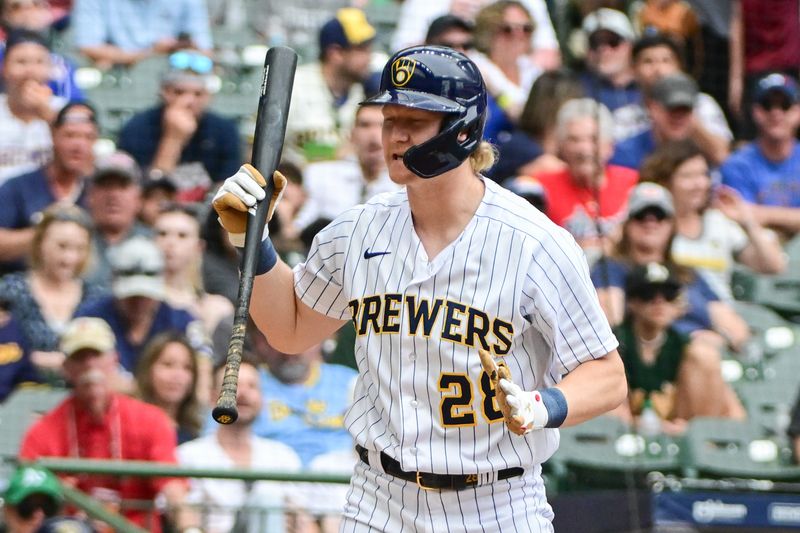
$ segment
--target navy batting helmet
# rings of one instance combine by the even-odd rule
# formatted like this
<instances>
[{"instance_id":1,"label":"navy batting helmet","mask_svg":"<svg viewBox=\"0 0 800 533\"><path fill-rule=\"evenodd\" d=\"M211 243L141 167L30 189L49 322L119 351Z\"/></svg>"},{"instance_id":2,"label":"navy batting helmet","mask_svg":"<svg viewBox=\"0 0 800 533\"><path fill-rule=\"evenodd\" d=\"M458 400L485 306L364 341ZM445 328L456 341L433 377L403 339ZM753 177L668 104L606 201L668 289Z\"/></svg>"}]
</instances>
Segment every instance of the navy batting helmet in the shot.
<instances>
[{"instance_id":1,"label":"navy batting helmet","mask_svg":"<svg viewBox=\"0 0 800 533\"><path fill-rule=\"evenodd\" d=\"M482 138L487 108L487 95L485 86L477 66L463 54L452 49L438 46L417 46L398 51L387 63L382 72L379 94L364 101L360 105L381 105L390 104L446 114L440 132L432 138L407 150L403 156L404 165L421 178L430 178L456 168L474 152ZM465 134L465 138L459 139L460 134Z\"/></svg>"}]
</instances>

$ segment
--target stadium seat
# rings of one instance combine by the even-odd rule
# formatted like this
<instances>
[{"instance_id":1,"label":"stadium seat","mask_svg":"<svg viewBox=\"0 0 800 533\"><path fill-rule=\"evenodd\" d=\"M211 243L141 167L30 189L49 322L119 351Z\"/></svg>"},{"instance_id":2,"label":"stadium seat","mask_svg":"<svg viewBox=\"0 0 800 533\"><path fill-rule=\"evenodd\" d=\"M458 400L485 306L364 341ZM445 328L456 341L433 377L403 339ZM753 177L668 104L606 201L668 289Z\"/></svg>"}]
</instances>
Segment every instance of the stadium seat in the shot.
<instances>
[{"instance_id":1,"label":"stadium seat","mask_svg":"<svg viewBox=\"0 0 800 533\"><path fill-rule=\"evenodd\" d=\"M761 381L739 381L734 386L736 391L747 410L749 419L763 431L767 434L783 436L788 419L788 415L797 395L797 390L786 385L785 380L763 380Z\"/></svg>"},{"instance_id":2,"label":"stadium seat","mask_svg":"<svg viewBox=\"0 0 800 533\"><path fill-rule=\"evenodd\" d=\"M572 488L611 487L616 488L647 487L647 475L654 470L664 473L677 473L681 470L679 442L666 436L661 436L648 440L631 433L624 423L616 417L606 415L576 426L560 430L561 440L559 450L549 462L555 463L550 467L557 472L566 472L567 478L563 485Z\"/></svg>"},{"instance_id":3,"label":"stadium seat","mask_svg":"<svg viewBox=\"0 0 800 533\"><path fill-rule=\"evenodd\" d=\"M65 389L57 389L41 386L32 386L19 388L0 406L0 446L0 459L16 458L19 448L20 442L25 432L38 416L52 409L68 395L69 391Z\"/></svg>"},{"instance_id":4,"label":"stadium seat","mask_svg":"<svg viewBox=\"0 0 800 533\"><path fill-rule=\"evenodd\" d=\"M690 477L733 478L746 478L791 481L800 480L800 467L791 464L791 451L786 438L768 439L758 424L752 422L702 417L691 420L685 438L687 464L684 474Z\"/></svg>"}]
</instances>

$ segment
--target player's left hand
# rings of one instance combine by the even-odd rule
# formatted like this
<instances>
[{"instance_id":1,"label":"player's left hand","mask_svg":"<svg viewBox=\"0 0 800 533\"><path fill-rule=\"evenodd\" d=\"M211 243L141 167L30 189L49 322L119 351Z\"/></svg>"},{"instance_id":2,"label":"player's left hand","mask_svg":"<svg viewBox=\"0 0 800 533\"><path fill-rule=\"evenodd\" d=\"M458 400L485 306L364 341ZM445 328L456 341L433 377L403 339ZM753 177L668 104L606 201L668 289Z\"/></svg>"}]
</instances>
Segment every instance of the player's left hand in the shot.
<instances>
[{"instance_id":1,"label":"player's left hand","mask_svg":"<svg viewBox=\"0 0 800 533\"><path fill-rule=\"evenodd\" d=\"M505 417L509 429L517 435L523 435L531 431L543 429L549 421L549 414L539 391L525 391L509 379L501 378L498 384L498 396L503 393L508 409L508 413Z\"/></svg>"},{"instance_id":2,"label":"player's left hand","mask_svg":"<svg viewBox=\"0 0 800 533\"><path fill-rule=\"evenodd\" d=\"M479 354L482 365L494 386L498 406L504 417L505 422L510 431L518 435L522 435L534 429L541 429L547 421L546 409L544 422L538 428L531 425L533 418L528 407L529 402L525 396L532 393L523 391L511 381L511 372L504 364L498 365L492 355L487 351L479 349Z\"/></svg>"}]
</instances>

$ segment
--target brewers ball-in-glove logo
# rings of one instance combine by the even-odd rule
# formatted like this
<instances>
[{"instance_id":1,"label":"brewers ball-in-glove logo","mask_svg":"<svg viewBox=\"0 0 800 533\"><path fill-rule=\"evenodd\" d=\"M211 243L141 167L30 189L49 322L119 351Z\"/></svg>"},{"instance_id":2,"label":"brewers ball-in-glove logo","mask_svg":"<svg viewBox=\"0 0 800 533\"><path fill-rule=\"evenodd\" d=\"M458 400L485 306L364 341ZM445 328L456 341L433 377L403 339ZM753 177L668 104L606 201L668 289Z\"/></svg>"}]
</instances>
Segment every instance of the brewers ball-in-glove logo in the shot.
<instances>
[{"instance_id":1,"label":"brewers ball-in-glove logo","mask_svg":"<svg viewBox=\"0 0 800 533\"><path fill-rule=\"evenodd\" d=\"M407 58L398 58L392 65L391 69L392 71L392 83L397 87L403 87L409 82L414 73L416 64L416 60Z\"/></svg>"}]
</instances>

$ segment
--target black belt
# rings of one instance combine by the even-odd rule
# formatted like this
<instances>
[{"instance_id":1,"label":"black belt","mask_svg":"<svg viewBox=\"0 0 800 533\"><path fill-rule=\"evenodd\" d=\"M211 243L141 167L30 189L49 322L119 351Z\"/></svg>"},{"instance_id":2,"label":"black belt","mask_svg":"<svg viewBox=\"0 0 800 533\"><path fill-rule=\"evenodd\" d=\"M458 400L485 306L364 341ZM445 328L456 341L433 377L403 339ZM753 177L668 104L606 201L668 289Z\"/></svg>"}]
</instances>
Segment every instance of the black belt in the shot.
<instances>
[{"instance_id":1,"label":"black belt","mask_svg":"<svg viewBox=\"0 0 800 533\"><path fill-rule=\"evenodd\" d=\"M385 473L416 484L421 488L427 490L433 489L440 490L460 490L477 486L481 476L477 474L450 475L418 472L410 472L402 470L398 461L382 452L380 454L381 464ZM524 473L524 469L520 467L514 467L501 470L497 472L496 480L502 480L519 476ZM369 451L361 446L356 444L355 449L362 461L369 465Z\"/></svg>"}]
</instances>

